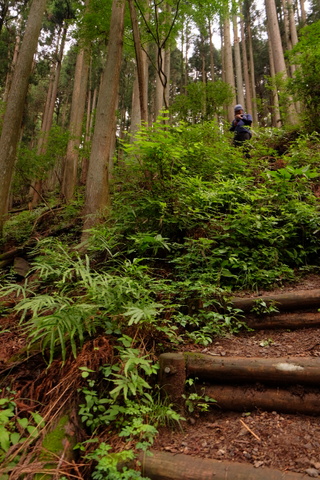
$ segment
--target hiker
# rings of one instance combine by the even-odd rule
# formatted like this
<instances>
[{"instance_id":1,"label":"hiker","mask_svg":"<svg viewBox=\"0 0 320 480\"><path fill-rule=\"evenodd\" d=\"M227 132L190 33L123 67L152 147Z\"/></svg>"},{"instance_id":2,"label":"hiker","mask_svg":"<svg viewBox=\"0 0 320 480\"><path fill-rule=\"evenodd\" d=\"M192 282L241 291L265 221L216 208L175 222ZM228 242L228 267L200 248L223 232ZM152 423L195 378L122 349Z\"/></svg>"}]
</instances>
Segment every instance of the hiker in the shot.
<instances>
[{"instance_id":1,"label":"hiker","mask_svg":"<svg viewBox=\"0 0 320 480\"><path fill-rule=\"evenodd\" d=\"M250 127L252 123L252 115L244 113L244 110L241 104L237 104L234 108L235 117L233 121L229 130L234 132L234 138L233 143L236 147L242 145L244 141L251 139L252 135L250 131Z\"/></svg>"}]
</instances>

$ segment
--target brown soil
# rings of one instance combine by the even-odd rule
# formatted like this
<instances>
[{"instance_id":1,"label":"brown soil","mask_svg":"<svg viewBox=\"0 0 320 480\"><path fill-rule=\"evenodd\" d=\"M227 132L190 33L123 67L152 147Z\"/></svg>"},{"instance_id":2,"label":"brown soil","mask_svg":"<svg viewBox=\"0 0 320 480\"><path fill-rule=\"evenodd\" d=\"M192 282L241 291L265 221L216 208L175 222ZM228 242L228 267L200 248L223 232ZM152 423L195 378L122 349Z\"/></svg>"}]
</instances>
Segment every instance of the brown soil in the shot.
<instances>
[{"instance_id":1,"label":"brown soil","mask_svg":"<svg viewBox=\"0 0 320 480\"><path fill-rule=\"evenodd\" d=\"M181 453L204 458L249 463L258 468L269 467L296 472L305 473L311 477L320 477L320 417L297 414L283 414L279 412L266 412L257 410L249 412L224 412L213 404L206 413L199 412L186 414L186 420L181 423L181 429L161 428L154 449L175 453ZM305 356L320 357L320 328L306 328L292 331L286 330L264 330L252 332L245 332L226 338L217 339L207 348L187 344L183 350L200 352L215 356L270 357ZM311 275L298 284L275 290L273 292L241 293L242 296L260 296L264 294L281 293L297 290L320 289L320 277Z\"/></svg>"},{"instance_id":2,"label":"brown soil","mask_svg":"<svg viewBox=\"0 0 320 480\"><path fill-rule=\"evenodd\" d=\"M320 427L319 418L309 416L261 412L257 411L240 413L230 412L223 412L213 408L211 412L191 417L181 425L181 430L161 429L157 440L154 446L156 450L162 450L175 453L182 453L199 457L239 462L250 463L257 467L270 467L302 473L312 473L309 469L318 470L312 472L315 476L320 469Z\"/></svg>"},{"instance_id":3,"label":"brown soil","mask_svg":"<svg viewBox=\"0 0 320 480\"><path fill-rule=\"evenodd\" d=\"M224 412L213 404L208 412L200 412L187 414L179 429L161 428L154 445L154 449L177 453L182 453L198 457L249 463L258 468L270 467L308 474L312 477L320 477L320 417L303 415L283 414L279 412L266 412L257 410L249 412ZM185 345L183 350L200 352L215 356L275 357L292 356L320 356L320 328L306 328L298 330L264 330L252 332L243 332L237 335L216 339L210 346L205 348L195 345ZM0 371L9 367L12 361L12 356L23 348L26 344L25 336L16 322L14 315L4 315L0 320ZM244 296L260 296L264 294L281 293L297 290L320 289L320 276L312 275L297 284L274 290L274 292L240 293Z\"/></svg>"},{"instance_id":4,"label":"brown soil","mask_svg":"<svg viewBox=\"0 0 320 480\"><path fill-rule=\"evenodd\" d=\"M266 412L257 410L249 412L223 412L213 404L207 413L188 414L185 421L181 422L181 430L161 429L155 445L155 449L176 453L181 453L206 458L250 463L257 467L265 466L320 476L320 424L319 417L315 417L303 415L284 414L277 412ZM200 351L207 354L222 356L268 357L299 356L320 356L320 328L311 328L295 331L267 330L242 334L228 338L221 338L208 348L202 349L189 345L184 349L191 351Z\"/></svg>"}]
</instances>

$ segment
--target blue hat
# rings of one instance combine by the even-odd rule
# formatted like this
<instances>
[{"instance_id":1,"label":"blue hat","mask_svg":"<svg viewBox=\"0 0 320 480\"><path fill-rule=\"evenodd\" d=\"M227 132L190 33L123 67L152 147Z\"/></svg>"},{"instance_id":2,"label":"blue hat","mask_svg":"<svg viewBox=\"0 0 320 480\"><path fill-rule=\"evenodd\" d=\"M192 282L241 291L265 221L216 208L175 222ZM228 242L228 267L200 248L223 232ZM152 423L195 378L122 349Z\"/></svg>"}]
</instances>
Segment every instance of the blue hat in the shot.
<instances>
[{"instance_id":1,"label":"blue hat","mask_svg":"<svg viewBox=\"0 0 320 480\"><path fill-rule=\"evenodd\" d=\"M235 112L239 110L244 110L243 106L241 104L237 104L236 106L235 104L234 110Z\"/></svg>"}]
</instances>

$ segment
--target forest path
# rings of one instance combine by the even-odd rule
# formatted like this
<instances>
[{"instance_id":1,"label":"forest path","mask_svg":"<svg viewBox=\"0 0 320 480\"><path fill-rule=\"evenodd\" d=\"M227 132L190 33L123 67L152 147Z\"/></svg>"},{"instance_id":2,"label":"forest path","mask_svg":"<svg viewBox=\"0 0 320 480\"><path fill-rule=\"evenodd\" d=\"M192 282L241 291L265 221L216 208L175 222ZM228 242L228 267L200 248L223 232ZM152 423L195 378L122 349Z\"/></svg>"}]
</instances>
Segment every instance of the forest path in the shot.
<instances>
[{"instance_id":1,"label":"forest path","mask_svg":"<svg viewBox=\"0 0 320 480\"><path fill-rule=\"evenodd\" d=\"M320 374L320 305L319 276L307 277L299 284L270 292L255 294L242 293L243 306L253 298L265 299L271 296L283 299L283 305L279 307L280 312L273 315L256 316L246 313L250 326L257 325L254 330L214 340L212 344L205 348L193 345L186 345L181 353L186 359L186 376L195 379L194 386L199 395L207 395L218 400L204 414L196 409L192 412L185 411L186 422L182 422L182 429L161 428L154 446L155 456L145 459L145 474L153 480L226 480L264 480L281 479L294 480L320 477L320 392L318 375ZM162 378L164 384L171 382L176 389L180 379L170 375L168 364L165 360L163 366L168 369L166 378ZM301 319L300 325L282 325L281 318ZM307 363L316 376L308 378ZM293 374L295 367L298 375L295 380ZM297 300L288 307L288 300ZM262 328L272 323L274 328Z\"/></svg>"}]
</instances>

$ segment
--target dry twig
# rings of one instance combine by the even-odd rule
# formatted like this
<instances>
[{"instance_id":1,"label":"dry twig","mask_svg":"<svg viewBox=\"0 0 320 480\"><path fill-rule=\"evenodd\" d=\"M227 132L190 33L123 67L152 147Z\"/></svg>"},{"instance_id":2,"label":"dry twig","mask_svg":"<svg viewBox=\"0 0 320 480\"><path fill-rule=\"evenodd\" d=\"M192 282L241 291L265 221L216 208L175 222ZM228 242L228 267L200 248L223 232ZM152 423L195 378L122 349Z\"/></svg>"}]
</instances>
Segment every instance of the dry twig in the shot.
<instances>
[{"instance_id":1,"label":"dry twig","mask_svg":"<svg viewBox=\"0 0 320 480\"><path fill-rule=\"evenodd\" d=\"M240 421L245 428L260 442L262 440L248 427L242 419L240 419Z\"/></svg>"}]
</instances>

